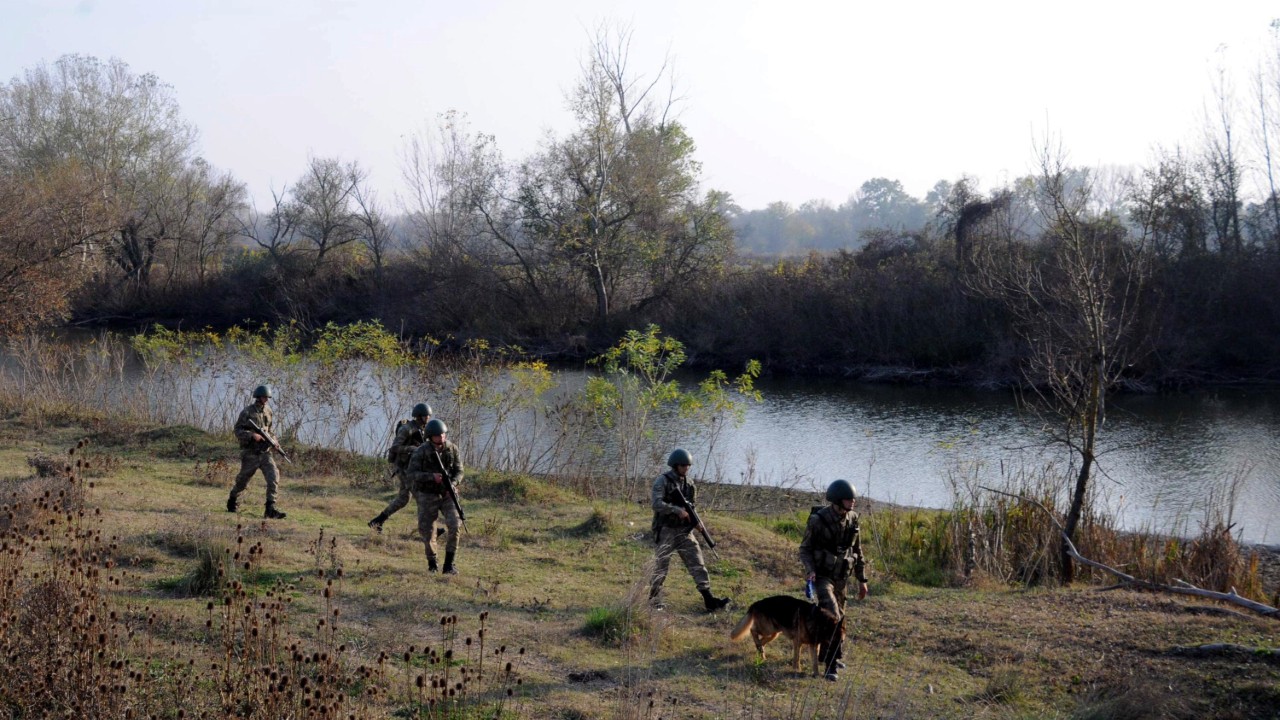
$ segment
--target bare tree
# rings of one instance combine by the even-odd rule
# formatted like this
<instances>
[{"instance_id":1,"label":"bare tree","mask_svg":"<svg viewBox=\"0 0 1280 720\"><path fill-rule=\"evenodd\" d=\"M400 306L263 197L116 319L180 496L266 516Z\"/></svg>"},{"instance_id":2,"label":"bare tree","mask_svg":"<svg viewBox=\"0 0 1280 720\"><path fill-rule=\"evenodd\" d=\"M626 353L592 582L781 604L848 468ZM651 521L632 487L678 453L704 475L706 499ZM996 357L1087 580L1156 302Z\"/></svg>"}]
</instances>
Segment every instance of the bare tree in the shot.
<instances>
[{"instance_id":1,"label":"bare tree","mask_svg":"<svg viewBox=\"0 0 1280 720\"><path fill-rule=\"evenodd\" d=\"M1210 203L1210 217L1219 251L1227 255L1239 255L1243 248L1243 234L1240 220L1241 200L1241 187L1243 172L1237 149L1238 139L1235 135L1235 98L1225 68L1219 67L1214 77L1213 92L1214 107L1206 110L1205 145L1202 166Z\"/></svg>"},{"instance_id":2,"label":"bare tree","mask_svg":"<svg viewBox=\"0 0 1280 720\"><path fill-rule=\"evenodd\" d=\"M354 190L355 218L359 228L359 241L368 252L374 264L375 279L380 287L384 261L390 249L396 230L394 222L388 220L385 212L375 193L366 185L357 185Z\"/></svg>"},{"instance_id":3,"label":"bare tree","mask_svg":"<svg viewBox=\"0 0 1280 720\"><path fill-rule=\"evenodd\" d=\"M298 240L294 251L309 256L307 275L315 275L323 266L328 255L336 250L359 240L362 234L356 199L368 175L355 161L345 164L335 158L311 158L305 173L292 188L291 197L292 213L295 219L294 231Z\"/></svg>"},{"instance_id":4,"label":"bare tree","mask_svg":"<svg viewBox=\"0 0 1280 720\"><path fill-rule=\"evenodd\" d=\"M268 254L278 268L285 263L294 244L295 230L298 221L296 208L289 200L290 188L287 186L280 191L272 190L272 207L264 213L257 210L256 206L241 219L239 234L249 239Z\"/></svg>"},{"instance_id":5,"label":"bare tree","mask_svg":"<svg viewBox=\"0 0 1280 720\"><path fill-rule=\"evenodd\" d=\"M239 232L237 216L245 209L247 192L244 185L229 173L215 174L206 163L195 164L188 176L187 192L183 194L192 208L187 217L189 221L182 234L183 246L188 248L194 259L197 283L203 286L216 258L222 255Z\"/></svg>"},{"instance_id":6,"label":"bare tree","mask_svg":"<svg viewBox=\"0 0 1280 720\"><path fill-rule=\"evenodd\" d=\"M420 261L434 268L482 274L515 311L526 316L546 313L549 295L557 285L553 259L525 230L518 187L512 182L513 171L504 161L491 135L471 131L465 115L451 111L440 116L435 126L413 135L402 151L402 172L408 192L401 202L409 219L412 249Z\"/></svg>"},{"instance_id":7,"label":"bare tree","mask_svg":"<svg viewBox=\"0 0 1280 720\"><path fill-rule=\"evenodd\" d=\"M1088 214L1091 192L1086 174L1070 171L1061 152L1046 145L1040 156L1041 173L1037 181L1038 207L1045 224L1045 233L1037 245L1008 246L997 251L989 244L982 245L975 272L969 276L972 289L1001 301L1027 351L1023 368L1025 383L1036 409L1058 420L1050 426L1053 440L1067 446L1074 459L1075 474L1065 528L1066 537L1073 539L1087 502L1099 452L1099 440L1106 416L1106 399L1142 343L1136 307L1145 274L1143 246L1127 242L1124 228L1114 216ZM1072 581L1073 567L1068 543L1063 543L1060 560L1064 581Z\"/></svg>"},{"instance_id":8,"label":"bare tree","mask_svg":"<svg viewBox=\"0 0 1280 720\"><path fill-rule=\"evenodd\" d=\"M1166 260L1176 257L1193 258L1206 252L1208 235L1207 221L1209 214L1200 180L1191 163L1178 148L1171 152L1160 152L1155 167L1146 168L1130 188L1129 197L1130 218L1138 225L1141 239L1159 259Z\"/></svg>"},{"instance_id":9,"label":"bare tree","mask_svg":"<svg viewBox=\"0 0 1280 720\"><path fill-rule=\"evenodd\" d=\"M1280 136L1280 20L1273 20L1271 24L1271 41L1268 56L1264 57L1255 73L1256 131L1257 140L1262 156L1262 168L1265 179L1266 195L1265 204L1270 215L1271 223L1269 238L1272 249L1280 250L1280 194L1277 190L1277 159L1273 145Z\"/></svg>"}]
</instances>

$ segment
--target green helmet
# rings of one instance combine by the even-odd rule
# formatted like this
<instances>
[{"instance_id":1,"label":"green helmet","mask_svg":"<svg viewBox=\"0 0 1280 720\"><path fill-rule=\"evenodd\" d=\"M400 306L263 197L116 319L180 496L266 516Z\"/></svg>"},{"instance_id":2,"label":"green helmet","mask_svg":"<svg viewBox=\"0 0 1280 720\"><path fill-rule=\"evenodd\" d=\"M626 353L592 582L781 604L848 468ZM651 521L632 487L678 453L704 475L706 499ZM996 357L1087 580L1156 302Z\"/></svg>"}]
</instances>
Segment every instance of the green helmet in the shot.
<instances>
[{"instance_id":1,"label":"green helmet","mask_svg":"<svg viewBox=\"0 0 1280 720\"><path fill-rule=\"evenodd\" d=\"M266 385L260 385L255 388L252 394L252 397L257 398L262 397L271 398L273 395L270 386Z\"/></svg>"},{"instance_id":2,"label":"green helmet","mask_svg":"<svg viewBox=\"0 0 1280 720\"><path fill-rule=\"evenodd\" d=\"M677 448L670 453L667 462L668 466L673 467L680 465L693 465L692 457L689 452L681 448Z\"/></svg>"},{"instance_id":3,"label":"green helmet","mask_svg":"<svg viewBox=\"0 0 1280 720\"><path fill-rule=\"evenodd\" d=\"M449 431L447 426L442 420L438 419L432 419L425 425L424 433L429 437L446 434Z\"/></svg>"},{"instance_id":4,"label":"green helmet","mask_svg":"<svg viewBox=\"0 0 1280 720\"><path fill-rule=\"evenodd\" d=\"M852 500L856 499L856 491L853 485L845 479L837 479L830 484L826 490L825 497L828 502L836 502L844 500Z\"/></svg>"},{"instance_id":5,"label":"green helmet","mask_svg":"<svg viewBox=\"0 0 1280 720\"><path fill-rule=\"evenodd\" d=\"M431 407L425 403L417 403L412 410L412 416L416 418L419 417L428 417L433 414Z\"/></svg>"}]
</instances>

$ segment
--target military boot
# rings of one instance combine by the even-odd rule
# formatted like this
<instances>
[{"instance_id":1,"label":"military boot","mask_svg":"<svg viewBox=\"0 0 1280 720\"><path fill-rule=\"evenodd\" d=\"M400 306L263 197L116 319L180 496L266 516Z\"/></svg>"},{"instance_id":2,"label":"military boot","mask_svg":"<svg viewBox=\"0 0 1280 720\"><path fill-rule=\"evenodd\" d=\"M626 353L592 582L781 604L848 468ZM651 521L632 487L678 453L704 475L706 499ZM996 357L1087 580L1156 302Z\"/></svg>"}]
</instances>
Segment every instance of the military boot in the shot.
<instances>
[{"instance_id":1,"label":"military boot","mask_svg":"<svg viewBox=\"0 0 1280 720\"><path fill-rule=\"evenodd\" d=\"M383 525L388 518L385 512L382 512L368 522L368 526L380 533L383 531Z\"/></svg>"},{"instance_id":2,"label":"military boot","mask_svg":"<svg viewBox=\"0 0 1280 720\"><path fill-rule=\"evenodd\" d=\"M652 608L656 610L660 610L665 609L665 605L661 599L661 586L656 585L651 587L651 590L649 596L649 603Z\"/></svg>"},{"instance_id":3,"label":"military boot","mask_svg":"<svg viewBox=\"0 0 1280 720\"><path fill-rule=\"evenodd\" d=\"M843 644L840 638L837 638L832 645L823 647L820 659L824 666L825 670L824 676L826 680L835 681L839 679L839 670L844 668L845 664L841 661Z\"/></svg>"},{"instance_id":4,"label":"military boot","mask_svg":"<svg viewBox=\"0 0 1280 720\"><path fill-rule=\"evenodd\" d=\"M710 588L700 589L706 610L710 612L721 609L727 606L731 601L729 597L717 598L712 594Z\"/></svg>"},{"instance_id":5,"label":"military boot","mask_svg":"<svg viewBox=\"0 0 1280 720\"><path fill-rule=\"evenodd\" d=\"M457 575L458 573L454 563L455 553L453 552L446 552L442 573L446 575Z\"/></svg>"},{"instance_id":6,"label":"military boot","mask_svg":"<svg viewBox=\"0 0 1280 720\"><path fill-rule=\"evenodd\" d=\"M274 504L268 504L265 509L264 518L269 519L283 519L287 517L287 514L277 509Z\"/></svg>"},{"instance_id":7,"label":"military boot","mask_svg":"<svg viewBox=\"0 0 1280 720\"><path fill-rule=\"evenodd\" d=\"M439 568L436 556L429 551L427 551L428 571L432 573L438 572Z\"/></svg>"},{"instance_id":8,"label":"military boot","mask_svg":"<svg viewBox=\"0 0 1280 720\"><path fill-rule=\"evenodd\" d=\"M228 512L236 512L238 507L238 497L233 493L229 495L226 504L226 508Z\"/></svg>"}]
</instances>

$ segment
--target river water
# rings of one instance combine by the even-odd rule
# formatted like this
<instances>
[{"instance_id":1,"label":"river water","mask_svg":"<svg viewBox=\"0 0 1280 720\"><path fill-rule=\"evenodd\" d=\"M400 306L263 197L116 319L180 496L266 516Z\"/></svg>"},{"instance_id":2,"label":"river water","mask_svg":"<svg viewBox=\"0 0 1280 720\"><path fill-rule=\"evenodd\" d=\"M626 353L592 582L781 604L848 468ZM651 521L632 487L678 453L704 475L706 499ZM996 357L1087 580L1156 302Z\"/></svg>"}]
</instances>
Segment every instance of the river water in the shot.
<instances>
[{"instance_id":1,"label":"river water","mask_svg":"<svg viewBox=\"0 0 1280 720\"><path fill-rule=\"evenodd\" d=\"M744 423L722 439L728 477L751 470L767 481L794 479L820 486L837 477L847 478L872 498L910 505L946 508L952 501L954 488L979 484L999 486L1007 478L1049 470L1065 484L1071 480L1065 447L1046 442L1053 423L1020 408L1012 394L951 389L915 388L805 379L761 382L764 401L748 410ZM1235 484L1234 522L1246 542L1280 543L1280 394L1273 391L1233 388L1178 395L1124 396L1111 400L1101 438L1100 474L1095 478L1096 499L1118 515L1122 526L1195 534L1213 497L1226 498ZM755 456L754 468L733 458Z\"/></svg>"},{"instance_id":2,"label":"river water","mask_svg":"<svg viewBox=\"0 0 1280 720\"><path fill-rule=\"evenodd\" d=\"M1021 408L1012 393L865 384L827 379L761 379L762 402L747 403L740 423L722 422L709 430L668 417L655 418L649 458L638 474L658 473L667 450L681 445L695 454L694 476L724 482L767 484L819 490L836 478L846 478L871 499L940 509L976 485L1006 487L1024 477L1049 477L1065 493L1073 478L1067 449L1049 442L1053 422ZM1127 528L1195 535L1211 507L1230 508L1238 537L1247 542L1280 543L1280 391L1232 387L1175 395L1127 396L1111 399L1101 438L1094 497ZM537 440L551 435L544 408L580 391L587 377L586 371L556 370L557 386L533 407L502 409L503 383L483 407L464 408L453 402L447 383L360 370L337 381L342 391L316 394L317 380L296 367L281 377L269 377L270 370L225 359L202 368L194 381L162 380L121 359L96 361L108 370L79 371L70 393L98 405L145 402L145 414L159 422L185 422L216 431L226 429L259 381L276 383L277 424L304 442L342 447L371 455L382 455L395 418L406 416L413 404L426 399L451 426L451 439L465 442L464 455L493 464L511 456L538 456ZM12 346L0 355L0 378L20 391L48 396L67 391L67 376L34 379L67 353L46 347L41 362L16 362ZM124 380L105 390L91 377L122 369ZM607 464L610 447L604 438L595 464ZM559 468L547 464L537 469L554 472Z\"/></svg>"}]
</instances>

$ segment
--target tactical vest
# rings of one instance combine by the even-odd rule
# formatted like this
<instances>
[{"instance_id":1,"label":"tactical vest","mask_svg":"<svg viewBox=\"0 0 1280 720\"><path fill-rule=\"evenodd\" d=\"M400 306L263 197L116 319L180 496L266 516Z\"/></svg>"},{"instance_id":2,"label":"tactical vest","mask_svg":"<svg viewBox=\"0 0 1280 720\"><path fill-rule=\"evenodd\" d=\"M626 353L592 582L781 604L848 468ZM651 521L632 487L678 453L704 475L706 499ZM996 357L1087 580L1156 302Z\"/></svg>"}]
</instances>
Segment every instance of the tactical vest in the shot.
<instances>
[{"instance_id":1,"label":"tactical vest","mask_svg":"<svg viewBox=\"0 0 1280 720\"><path fill-rule=\"evenodd\" d=\"M847 527L841 528L839 523L830 518L831 513L822 512L827 506L816 506L811 509L810 517L817 515L824 532L823 543L813 549L815 568L818 574L839 580L849 577L854 568L855 560L850 553L860 530L858 518L856 514L851 517ZM831 547L828 542L834 538L835 548Z\"/></svg>"},{"instance_id":2,"label":"tactical vest","mask_svg":"<svg viewBox=\"0 0 1280 720\"><path fill-rule=\"evenodd\" d=\"M665 480L664 485L663 502L681 508L683 504L680 499L680 493L683 493L685 499L691 504L695 503L696 487L687 480L682 484L678 476L673 477L673 471L662 474ZM692 520L682 520L676 515L660 514L655 511L653 519L652 530L655 543L659 540L661 527L693 528Z\"/></svg>"}]
</instances>

